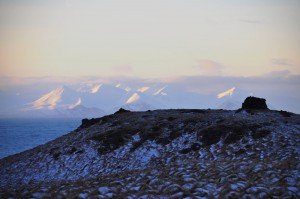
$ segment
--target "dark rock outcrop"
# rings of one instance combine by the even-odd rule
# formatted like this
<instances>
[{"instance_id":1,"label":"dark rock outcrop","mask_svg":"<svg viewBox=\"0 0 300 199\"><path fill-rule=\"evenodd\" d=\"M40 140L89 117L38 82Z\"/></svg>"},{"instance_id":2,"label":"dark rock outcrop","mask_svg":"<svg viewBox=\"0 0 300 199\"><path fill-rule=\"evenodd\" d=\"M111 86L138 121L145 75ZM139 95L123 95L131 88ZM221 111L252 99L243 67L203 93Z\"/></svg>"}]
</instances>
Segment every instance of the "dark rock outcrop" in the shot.
<instances>
[{"instance_id":1,"label":"dark rock outcrop","mask_svg":"<svg viewBox=\"0 0 300 199\"><path fill-rule=\"evenodd\" d=\"M259 98L250 96L246 98L242 105L242 109L251 110L268 110L267 103L266 105L266 100L263 98Z\"/></svg>"},{"instance_id":2,"label":"dark rock outcrop","mask_svg":"<svg viewBox=\"0 0 300 199\"><path fill-rule=\"evenodd\" d=\"M293 113L281 110L281 111L278 112L284 117L290 117L294 114Z\"/></svg>"},{"instance_id":3,"label":"dark rock outcrop","mask_svg":"<svg viewBox=\"0 0 300 199\"><path fill-rule=\"evenodd\" d=\"M80 126L79 129L87 128L101 121L101 118L95 118L89 119L85 118L84 120L83 118Z\"/></svg>"},{"instance_id":4,"label":"dark rock outcrop","mask_svg":"<svg viewBox=\"0 0 300 199\"><path fill-rule=\"evenodd\" d=\"M131 111L121 108L119 110L114 113L114 114L118 114L131 112Z\"/></svg>"}]
</instances>

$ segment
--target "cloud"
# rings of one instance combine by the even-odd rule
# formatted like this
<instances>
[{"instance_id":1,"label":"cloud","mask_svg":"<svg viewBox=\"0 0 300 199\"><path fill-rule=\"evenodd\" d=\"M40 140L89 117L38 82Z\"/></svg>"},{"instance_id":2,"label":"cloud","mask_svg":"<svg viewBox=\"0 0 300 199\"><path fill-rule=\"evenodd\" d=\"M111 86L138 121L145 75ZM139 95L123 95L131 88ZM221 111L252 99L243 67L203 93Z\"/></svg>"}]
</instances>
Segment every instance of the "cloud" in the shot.
<instances>
[{"instance_id":1,"label":"cloud","mask_svg":"<svg viewBox=\"0 0 300 199\"><path fill-rule=\"evenodd\" d=\"M271 60L271 64L277 66L294 66L294 64L291 60L282 58L277 59L279 58L274 58L272 59Z\"/></svg>"},{"instance_id":2,"label":"cloud","mask_svg":"<svg viewBox=\"0 0 300 199\"><path fill-rule=\"evenodd\" d=\"M112 67L113 72L117 75L132 75L133 71L133 70L132 66L128 65L120 65Z\"/></svg>"},{"instance_id":3,"label":"cloud","mask_svg":"<svg viewBox=\"0 0 300 199\"><path fill-rule=\"evenodd\" d=\"M263 22L259 20L245 19L239 19L240 22L251 24L263 24Z\"/></svg>"},{"instance_id":4,"label":"cloud","mask_svg":"<svg viewBox=\"0 0 300 199\"><path fill-rule=\"evenodd\" d=\"M210 60L200 60L196 63L198 64L194 67L197 68L199 72L200 71L202 75L219 75L223 74L223 69L224 71L225 66L217 62Z\"/></svg>"},{"instance_id":5,"label":"cloud","mask_svg":"<svg viewBox=\"0 0 300 199\"><path fill-rule=\"evenodd\" d=\"M291 75L291 72L288 70L278 70L276 71L272 71L263 75L263 76L268 77L287 77Z\"/></svg>"}]
</instances>

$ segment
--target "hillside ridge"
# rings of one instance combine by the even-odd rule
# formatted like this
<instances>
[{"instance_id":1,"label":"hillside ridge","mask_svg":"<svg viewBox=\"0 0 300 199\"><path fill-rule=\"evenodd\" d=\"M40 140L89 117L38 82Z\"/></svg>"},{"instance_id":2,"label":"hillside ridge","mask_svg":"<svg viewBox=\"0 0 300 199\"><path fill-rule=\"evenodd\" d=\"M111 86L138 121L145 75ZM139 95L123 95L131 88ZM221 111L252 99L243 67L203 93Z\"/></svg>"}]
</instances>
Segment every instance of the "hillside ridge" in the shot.
<instances>
[{"instance_id":1,"label":"hillside ridge","mask_svg":"<svg viewBox=\"0 0 300 199\"><path fill-rule=\"evenodd\" d=\"M89 120L83 120L82 125L70 133L38 147L0 160L0 196L7 196L30 197L34 196L55 197L59 196L70 197L84 196L89 197L130 197L137 198L145 195L145 198L193 196L218 197L222 198L230 193L237 197L252 194L253 198L261 195L272 196L275 188L280 196L299 196L299 163L300 119L299 115L282 111L262 110L247 110L231 111L227 110L171 109L140 112L133 112L122 110L111 115Z\"/></svg>"}]
</instances>

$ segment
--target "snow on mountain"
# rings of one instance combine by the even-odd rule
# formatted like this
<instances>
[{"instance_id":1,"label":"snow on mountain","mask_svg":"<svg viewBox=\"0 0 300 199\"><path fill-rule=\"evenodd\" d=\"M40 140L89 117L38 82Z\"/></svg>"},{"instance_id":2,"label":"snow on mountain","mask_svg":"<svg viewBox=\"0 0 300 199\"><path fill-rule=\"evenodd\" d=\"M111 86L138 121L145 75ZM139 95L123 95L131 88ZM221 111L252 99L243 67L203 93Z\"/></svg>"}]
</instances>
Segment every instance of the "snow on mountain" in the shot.
<instances>
[{"instance_id":1,"label":"snow on mountain","mask_svg":"<svg viewBox=\"0 0 300 199\"><path fill-rule=\"evenodd\" d=\"M136 93L134 93L126 102L126 104L130 104L135 102L139 100L140 99L140 95Z\"/></svg>"},{"instance_id":2,"label":"snow on mountain","mask_svg":"<svg viewBox=\"0 0 300 199\"><path fill-rule=\"evenodd\" d=\"M55 108L60 100L61 100L61 96L64 91L65 90L61 87L60 87L44 95L40 98L33 102L32 103L32 108L34 109L38 109L47 108L51 110Z\"/></svg>"},{"instance_id":3,"label":"snow on mountain","mask_svg":"<svg viewBox=\"0 0 300 199\"><path fill-rule=\"evenodd\" d=\"M149 90L150 87L142 87L137 90L138 91L142 93L147 92L145 91Z\"/></svg>"},{"instance_id":4,"label":"snow on mountain","mask_svg":"<svg viewBox=\"0 0 300 199\"><path fill-rule=\"evenodd\" d=\"M223 92L218 94L217 97L218 99L222 98L226 96L232 96L236 88L234 87L232 88L231 88Z\"/></svg>"},{"instance_id":5,"label":"snow on mountain","mask_svg":"<svg viewBox=\"0 0 300 199\"><path fill-rule=\"evenodd\" d=\"M82 105L78 105L72 108L67 110L64 114L68 114L66 116L70 117L79 118L92 118L106 115L107 113L100 109L94 107L90 108L88 108Z\"/></svg>"},{"instance_id":6,"label":"snow on mountain","mask_svg":"<svg viewBox=\"0 0 300 199\"><path fill-rule=\"evenodd\" d=\"M130 87L126 87L124 90L128 92L132 90Z\"/></svg>"},{"instance_id":7,"label":"snow on mountain","mask_svg":"<svg viewBox=\"0 0 300 199\"><path fill-rule=\"evenodd\" d=\"M92 87L90 92L93 93L97 93L101 87L102 85L103 84L99 84L97 85L96 85Z\"/></svg>"},{"instance_id":8,"label":"snow on mountain","mask_svg":"<svg viewBox=\"0 0 300 199\"><path fill-rule=\"evenodd\" d=\"M97 91L98 92L92 93L83 93L81 94L81 98L83 102L84 105L90 107L94 107L98 108L107 112L111 112L111 110L115 107L120 107L126 102L125 100L129 97L129 93L123 89L122 88L107 84L102 84Z\"/></svg>"},{"instance_id":9,"label":"snow on mountain","mask_svg":"<svg viewBox=\"0 0 300 199\"><path fill-rule=\"evenodd\" d=\"M155 106L161 109L167 109L186 108L204 108L211 107L210 100L212 96L205 95L200 93L192 92L186 90L173 85L168 85L156 87L153 91L151 95L153 100L155 100L157 105Z\"/></svg>"},{"instance_id":10,"label":"snow on mountain","mask_svg":"<svg viewBox=\"0 0 300 199\"><path fill-rule=\"evenodd\" d=\"M216 108L221 109L235 110L241 107L241 104L246 97L249 96L249 92L246 91L235 87L233 87L231 88L218 94L217 95Z\"/></svg>"},{"instance_id":11,"label":"snow on mountain","mask_svg":"<svg viewBox=\"0 0 300 199\"><path fill-rule=\"evenodd\" d=\"M215 88L204 92L200 89L193 89L170 83L160 83L148 81L140 82L119 82L118 81L107 83L97 81L77 84L71 84L67 86L55 85L55 87L52 85L39 90L36 93L31 90L21 89L9 91L1 91L0 117L6 117L32 115L37 115L53 117L57 115L64 115L62 112L71 110L77 107L82 106L88 109L97 109L108 114L112 113L122 107L129 110L138 111L157 109L198 108L205 109L207 108L230 109L230 110L239 108L242 101L253 92L242 90L237 87L230 87L221 92ZM30 97L26 94L30 91Z\"/></svg>"},{"instance_id":12,"label":"snow on mountain","mask_svg":"<svg viewBox=\"0 0 300 199\"><path fill-rule=\"evenodd\" d=\"M151 104L145 103L147 102L139 101L135 103L131 103L123 105L122 108L133 111L144 111L157 109L156 107Z\"/></svg>"},{"instance_id":13,"label":"snow on mountain","mask_svg":"<svg viewBox=\"0 0 300 199\"><path fill-rule=\"evenodd\" d=\"M123 108L134 111L144 111L152 109L155 109L155 101L150 98L152 97L148 95L143 93L133 93L126 101L126 103L121 107Z\"/></svg>"},{"instance_id":14,"label":"snow on mountain","mask_svg":"<svg viewBox=\"0 0 300 199\"><path fill-rule=\"evenodd\" d=\"M114 87L119 88L125 90L127 92L129 92L133 89L131 87L124 85L123 85L119 83Z\"/></svg>"},{"instance_id":15,"label":"snow on mountain","mask_svg":"<svg viewBox=\"0 0 300 199\"><path fill-rule=\"evenodd\" d=\"M71 104L69 107L69 109L72 109L78 106L82 103L81 98L79 98L76 102L75 104Z\"/></svg>"},{"instance_id":16,"label":"snow on mountain","mask_svg":"<svg viewBox=\"0 0 300 199\"><path fill-rule=\"evenodd\" d=\"M29 108L25 108L19 113L13 114L18 116L16 117L55 117L53 118L60 117L72 117L72 118L76 117L80 118L91 117L97 117L104 114L105 112L97 107L89 108L83 105L84 100L83 98L86 94L91 95L95 95L95 93L99 91L100 86L97 85L89 89L92 92L86 92L82 86L80 90L74 90L70 88L65 86L59 87L43 95L39 98L31 103Z\"/></svg>"},{"instance_id":17,"label":"snow on mountain","mask_svg":"<svg viewBox=\"0 0 300 199\"><path fill-rule=\"evenodd\" d=\"M166 95L168 94L164 92L164 91L166 87L165 85L164 87L157 90L153 95Z\"/></svg>"}]
</instances>

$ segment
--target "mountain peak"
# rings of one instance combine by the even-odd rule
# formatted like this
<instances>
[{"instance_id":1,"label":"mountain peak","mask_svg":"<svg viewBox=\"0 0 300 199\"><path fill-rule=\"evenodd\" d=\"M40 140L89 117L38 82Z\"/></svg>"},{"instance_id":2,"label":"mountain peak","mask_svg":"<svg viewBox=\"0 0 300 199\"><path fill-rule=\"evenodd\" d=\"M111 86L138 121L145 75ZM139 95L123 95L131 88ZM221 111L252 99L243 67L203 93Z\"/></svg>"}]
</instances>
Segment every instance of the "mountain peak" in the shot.
<instances>
[{"instance_id":1,"label":"mountain peak","mask_svg":"<svg viewBox=\"0 0 300 199\"><path fill-rule=\"evenodd\" d=\"M70 105L69 108L69 109L73 109L78 106L81 105L82 101L81 98L77 98L79 99L76 101L76 103Z\"/></svg>"},{"instance_id":2,"label":"mountain peak","mask_svg":"<svg viewBox=\"0 0 300 199\"><path fill-rule=\"evenodd\" d=\"M51 110L55 108L56 107L58 102L60 101L62 93L64 92L64 87L60 87L53 90L48 93L47 93L38 99L33 102L32 103L32 108L34 109L38 109L47 108Z\"/></svg>"},{"instance_id":3,"label":"mountain peak","mask_svg":"<svg viewBox=\"0 0 300 199\"><path fill-rule=\"evenodd\" d=\"M140 95L138 93L134 93L126 102L126 104L131 104L139 100L140 99Z\"/></svg>"},{"instance_id":4,"label":"mountain peak","mask_svg":"<svg viewBox=\"0 0 300 199\"><path fill-rule=\"evenodd\" d=\"M222 98L226 96L232 96L236 88L237 87L233 87L225 91L218 94L217 97L218 99Z\"/></svg>"},{"instance_id":5,"label":"mountain peak","mask_svg":"<svg viewBox=\"0 0 300 199\"><path fill-rule=\"evenodd\" d=\"M153 95L167 95L167 93L163 92L166 87L165 85L164 87L163 87L156 91Z\"/></svg>"},{"instance_id":6,"label":"mountain peak","mask_svg":"<svg viewBox=\"0 0 300 199\"><path fill-rule=\"evenodd\" d=\"M91 93L97 93L102 86L102 84L98 84L94 86L91 88L90 94Z\"/></svg>"},{"instance_id":7,"label":"mountain peak","mask_svg":"<svg viewBox=\"0 0 300 199\"><path fill-rule=\"evenodd\" d=\"M149 90L150 87L142 87L137 90L138 91L142 93L147 92L145 91Z\"/></svg>"}]
</instances>

